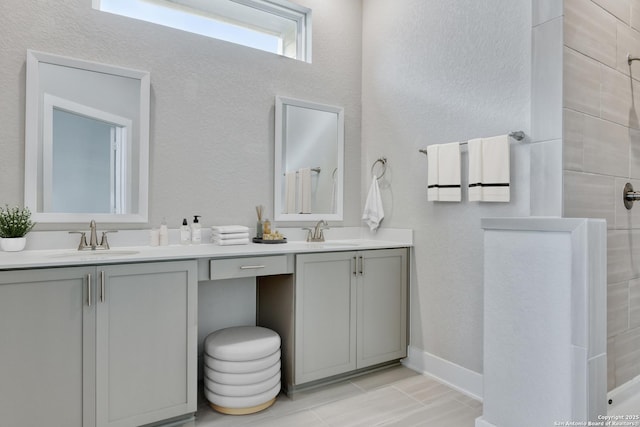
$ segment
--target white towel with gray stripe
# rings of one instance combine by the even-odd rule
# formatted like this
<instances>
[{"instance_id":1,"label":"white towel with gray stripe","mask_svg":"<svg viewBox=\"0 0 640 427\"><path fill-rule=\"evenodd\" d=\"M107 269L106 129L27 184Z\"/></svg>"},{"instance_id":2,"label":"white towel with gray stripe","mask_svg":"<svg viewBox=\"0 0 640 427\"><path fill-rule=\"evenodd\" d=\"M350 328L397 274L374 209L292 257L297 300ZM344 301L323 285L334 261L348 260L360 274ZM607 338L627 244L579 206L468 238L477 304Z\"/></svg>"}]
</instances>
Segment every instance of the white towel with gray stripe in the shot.
<instances>
[{"instance_id":1,"label":"white towel with gray stripe","mask_svg":"<svg viewBox=\"0 0 640 427\"><path fill-rule=\"evenodd\" d=\"M492 137L469 141L469 201L510 202L510 147L508 134Z\"/></svg>"}]
</instances>

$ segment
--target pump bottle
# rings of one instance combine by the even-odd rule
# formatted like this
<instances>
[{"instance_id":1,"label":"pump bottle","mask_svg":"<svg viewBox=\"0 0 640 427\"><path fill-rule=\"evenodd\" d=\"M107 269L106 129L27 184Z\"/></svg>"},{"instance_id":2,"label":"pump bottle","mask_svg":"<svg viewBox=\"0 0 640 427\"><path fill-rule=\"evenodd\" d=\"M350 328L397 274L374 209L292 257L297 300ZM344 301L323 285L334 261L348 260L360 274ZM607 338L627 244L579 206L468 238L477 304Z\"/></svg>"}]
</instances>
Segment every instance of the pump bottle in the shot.
<instances>
[{"instance_id":1,"label":"pump bottle","mask_svg":"<svg viewBox=\"0 0 640 427\"><path fill-rule=\"evenodd\" d=\"M191 240L192 244L200 244L201 242L201 226L198 219L201 215L194 215L193 223L191 225Z\"/></svg>"},{"instance_id":2,"label":"pump bottle","mask_svg":"<svg viewBox=\"0 0 640 427\"><path fill-rule=\"evenodd\" d=\"M186 218L184 218L182 224L180 228L180 243L183 245L189 245L191 242L191 230L189 226Z\"/></svg>"}]
</instances>

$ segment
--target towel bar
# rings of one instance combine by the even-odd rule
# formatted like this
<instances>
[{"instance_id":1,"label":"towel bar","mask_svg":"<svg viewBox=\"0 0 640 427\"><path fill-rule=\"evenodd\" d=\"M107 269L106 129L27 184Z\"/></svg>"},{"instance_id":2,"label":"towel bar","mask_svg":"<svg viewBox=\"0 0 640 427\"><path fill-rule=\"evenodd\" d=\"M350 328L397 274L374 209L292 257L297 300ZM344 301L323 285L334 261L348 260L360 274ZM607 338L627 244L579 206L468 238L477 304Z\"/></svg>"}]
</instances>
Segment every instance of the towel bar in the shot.
<instances>
[{"instance_id":1,"label":"towel bar","mask_svg":"<svg viewBox=\"0 0 640 427\"><path fill-rule=\"evenodd\" d=\"M508 134L508 136L516 140L517 141L522 141L525 137L525 133L522 131L513 131ZM425 149L419 149L419 153L420 152L424 154L427 155L427 150ZM460 145L467 145L469 141L463 141L465 142L460 142Z\"/></svg>"},{"instance_id":2,"label":"towel bar","mask_svg":"<svg viewBox=\"0 0 640 427\"><path fill-rule=\"evenodd\" d=\"M640 57L632 57L630 53L628 53L627 56L627 61L629 66L631 66L632 61L640 60Z\"/></svg>"},{"instance_id":3,"label":"towel bar","mask_svg":"<svg viewBox=\"0 0 640 427\"><path fill-rule=\"evenodd\" d=\"M319 167L313 167L315 168L311 168L309 169L313 172L319 173L321 172L321 168ZM283 173L283 175L286 175L286 173ZM299 171L296 171L296 175L298 172Z\"/></svg>"}]
</instances>

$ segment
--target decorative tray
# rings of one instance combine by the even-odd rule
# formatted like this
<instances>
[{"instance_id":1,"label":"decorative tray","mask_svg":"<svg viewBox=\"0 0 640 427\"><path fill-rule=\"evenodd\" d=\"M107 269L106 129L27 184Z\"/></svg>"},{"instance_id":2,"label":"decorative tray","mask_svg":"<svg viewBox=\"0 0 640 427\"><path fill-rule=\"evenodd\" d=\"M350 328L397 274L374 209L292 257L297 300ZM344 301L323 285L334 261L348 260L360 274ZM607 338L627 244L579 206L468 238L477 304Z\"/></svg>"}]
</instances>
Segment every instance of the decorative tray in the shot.
<instances>
[{"instance_id":1,"label":"decorative tray","mask_svg":"<svg viewBox=\"0 0 640 427\"><path fill-rule=\"evenodd\" d=\"M287 239L285 238L277 240L264 240L260 238L256 237L253 237L252 241L255 243L266 244L278 244L287 243Z\"/></svg>"}]
</instances>

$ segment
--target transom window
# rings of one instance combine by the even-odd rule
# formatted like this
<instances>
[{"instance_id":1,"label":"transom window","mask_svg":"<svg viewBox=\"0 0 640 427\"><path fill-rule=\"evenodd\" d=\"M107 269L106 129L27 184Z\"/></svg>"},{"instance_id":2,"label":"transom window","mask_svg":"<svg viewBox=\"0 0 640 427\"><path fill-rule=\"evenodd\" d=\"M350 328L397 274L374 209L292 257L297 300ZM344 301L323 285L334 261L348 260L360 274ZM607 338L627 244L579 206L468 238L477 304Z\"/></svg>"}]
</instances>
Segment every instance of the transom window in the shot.
<instances>
[{"instance_id":1,"label":"transom window","mask_svg":"<svg viewBox=\"0 0 640 427\"><path fill-rule=\"evenodd\" d=\"M161 25L251 47L311 63L311 10L285 0L92 0L95 9Z\"/></svg>"}]
</instances>

